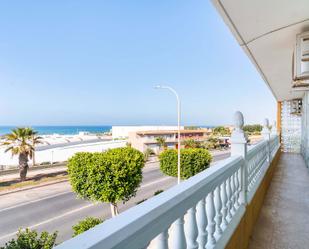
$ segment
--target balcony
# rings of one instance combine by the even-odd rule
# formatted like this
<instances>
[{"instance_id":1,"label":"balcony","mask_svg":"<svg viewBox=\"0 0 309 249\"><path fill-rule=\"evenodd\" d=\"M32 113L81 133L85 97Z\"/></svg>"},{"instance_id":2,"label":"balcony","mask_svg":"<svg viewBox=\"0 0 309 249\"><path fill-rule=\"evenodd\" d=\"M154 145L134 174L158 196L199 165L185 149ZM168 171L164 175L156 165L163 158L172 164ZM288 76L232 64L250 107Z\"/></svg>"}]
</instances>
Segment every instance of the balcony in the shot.
<instances>
[{"instance_id":1,"label":"balcony","mask_svg":"<svg viewBox=\"0 0 309 249\"><path fill-rule=\"evenodd\" d=\"M279 137L274 130L270 133L266 123L263 130L264 140L253 146L247 147L247 140L242 130L243 118L240 112L235 117L237 121L235 130L232 135L232 157L216 164L210 168L172 188L126 211L114 218L110 219L90 230L56 247L58 249L74 248L78 249L121 248L131 249L142 248L231 248L246 248L249 242L249 238L263 202L264 197L280 155L280 148Z\"/></svg>"},{"instance_id":2,"label":"balcony","mask_svg":"<svg viewBox=\"0 0 309 249\"><path fill-rule=\"evenodd\" d=\"M303 159L301 155L290 153L282 153L282 154L272 180L272 183L265 198L261 212L253 231L249 246L249 249L268 248L308 248L309 240L308 234L309 228L309 218L308 214L309 204L309 196L308 192L309 188L309 174Z\"/></svg>"}]
</instances>

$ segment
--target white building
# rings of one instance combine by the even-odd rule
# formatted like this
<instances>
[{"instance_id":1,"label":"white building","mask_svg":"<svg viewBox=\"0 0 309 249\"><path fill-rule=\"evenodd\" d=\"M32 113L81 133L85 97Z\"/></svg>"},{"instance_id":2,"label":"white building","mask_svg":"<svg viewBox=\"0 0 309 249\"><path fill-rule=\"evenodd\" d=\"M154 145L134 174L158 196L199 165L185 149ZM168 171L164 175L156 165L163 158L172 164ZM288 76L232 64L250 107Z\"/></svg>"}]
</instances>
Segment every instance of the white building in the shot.
<instances>
[{"instance_id":1,"label":"white building","mask_svg":"<svg viewBox=\"0 0 309 249\"><path fill-rule=\"evenodd\" d=\"M176 126L112 126L112 138L115 139L125 139L129 137L129 132L146 131L150 131L169 130L176 130L179 128ZM182 127L181 125L181 129L184 129L183 125Z\"/></svg>"},{"instance_id":2,"label":"white building","mask_svg":"<svg viewBox=\"0 0 309 249\"><path fill-rule=\"evenodd\" d=\"M167 148L177 148L178 134L178 130L146 130L148 131L143 131L129 132L129 137L128 141L132 147L144 152L148 149L152 149L155 153L159 153L160 147L157 141L157 138L161 137L165 139L165 143ZM210 135L211 131L210 129L199 129L195 130L180 130L180 140L183 141L189 139L193 139L197 141L205 141L208 135Z\"/></svg>"}]
</instances>

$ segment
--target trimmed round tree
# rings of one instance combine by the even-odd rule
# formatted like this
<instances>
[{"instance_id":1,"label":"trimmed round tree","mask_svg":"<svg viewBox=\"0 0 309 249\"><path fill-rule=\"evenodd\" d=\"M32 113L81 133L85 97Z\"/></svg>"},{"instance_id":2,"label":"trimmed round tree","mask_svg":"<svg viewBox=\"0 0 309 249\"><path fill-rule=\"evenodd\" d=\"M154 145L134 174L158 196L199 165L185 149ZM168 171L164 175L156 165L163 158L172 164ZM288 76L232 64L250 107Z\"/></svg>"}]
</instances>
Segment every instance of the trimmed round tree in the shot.
<instances>
[{"instance_id":1,"label":"trimmed round tree","mask_svg":"<svg viewBox=\"0 0 309 249\"><path fill-rule=\"evenodd\" d=\"M110 203L112 216L114 216L118 214L117 202L121 201L126 202L132 197L136 195L137 190L142 180L142 169L144 166L144 154L135 149L130 147L119 148L111 149L101 153L87 153L89 152L76 153L73 157L69 159L68 168L69 179L73 190L81 198L93 201L106 202Z\"/></svg>"},{"instance_id":2,"label":"trimmed round tree","mask_svg":"<svg viewBox=\"0 0 309 249\"><path fill-rule=\"evenodd\" d=\"M187 179L204 170L208 168L212 159L212 157L208 150L199 148L190 148L186 149L181 149L181 170L180 174L182 179ZM159 155L160 163L160 168L163 173L169 176L177 177L177 151L173 149L174 150L168 150L164 151Z\"/></svg>"}]
</instances>

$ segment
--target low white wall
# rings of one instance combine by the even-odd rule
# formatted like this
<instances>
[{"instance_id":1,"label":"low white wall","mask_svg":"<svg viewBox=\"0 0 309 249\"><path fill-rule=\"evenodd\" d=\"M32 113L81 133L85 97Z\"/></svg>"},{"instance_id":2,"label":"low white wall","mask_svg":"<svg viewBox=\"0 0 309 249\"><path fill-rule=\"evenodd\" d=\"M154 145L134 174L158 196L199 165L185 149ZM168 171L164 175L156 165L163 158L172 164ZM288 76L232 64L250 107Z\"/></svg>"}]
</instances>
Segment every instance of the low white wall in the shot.
<instances>
[{"instance_id":1,"label":"low white wall","mask_svg":"<svg viewBox=\"0 0 309 249\"><path fill-rule=\"evenodd\" d=\"M67 146L60 147L56 148L39 151L36 152L36 163L39 164L43 162L61 162L66 161L76 153L79 152L100 152L112 148L122 147L126 146L126 141L122 140L117 140L119 141L114 141L100 142ZM0 165L18 165L18 156L12 157L11 156L10 152L5 153L4 148L0 148ZM30 159L29 164L31 165L32 161Z\"/></svg>"}]
</instances>

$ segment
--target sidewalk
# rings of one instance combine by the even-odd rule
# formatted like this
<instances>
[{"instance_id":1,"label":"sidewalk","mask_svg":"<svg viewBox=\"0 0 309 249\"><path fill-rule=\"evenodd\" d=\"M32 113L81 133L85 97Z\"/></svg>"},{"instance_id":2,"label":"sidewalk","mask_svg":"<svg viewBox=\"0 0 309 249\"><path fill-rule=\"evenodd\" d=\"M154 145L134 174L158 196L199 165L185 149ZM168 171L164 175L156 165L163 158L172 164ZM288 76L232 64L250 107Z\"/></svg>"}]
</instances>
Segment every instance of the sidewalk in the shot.
<instances>
[{"instance_id":1,"label":"sidewalk","mask_svg":"<svg viewBox=\"0 0 309 249\"><path fill-rule=\"evenodd\" d=\"M230 152L230 149L225 149L227 150L219 150L209 151L213 156L222 155Z\"/></svg>"},{"instance_id":2,"label":"sidewalk","mask_svg":"<svg viewBox=\"0 0 309 249\"><path fill-rule=\"evenodd\" d=\"M56 166L52 168L41 169L31 170L28 171L27 178L30 178L39 175L45 174L56 173L61 172L66 170L68 168L65 166ZM20 178L19 173L18 171L17 173L15 173L4 175L0 175L0 182L9 181L13 180L18 179Z\"/></svg>"}]
</instances>

